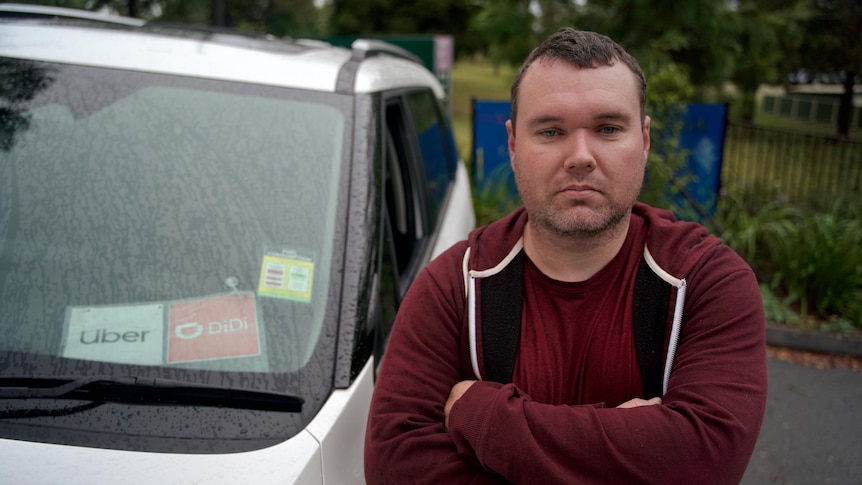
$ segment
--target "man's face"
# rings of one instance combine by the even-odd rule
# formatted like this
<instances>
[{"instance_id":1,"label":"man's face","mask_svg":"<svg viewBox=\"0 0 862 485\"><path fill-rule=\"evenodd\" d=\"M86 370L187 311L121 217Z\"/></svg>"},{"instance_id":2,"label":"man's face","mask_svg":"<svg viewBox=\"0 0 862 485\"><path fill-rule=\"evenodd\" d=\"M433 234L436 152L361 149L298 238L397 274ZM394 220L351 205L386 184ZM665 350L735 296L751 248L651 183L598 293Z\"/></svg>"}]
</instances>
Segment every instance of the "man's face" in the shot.
<instances>
[{"instance_id":1,"label":"man's face","mask_svg":"<svg viewBox=\"0 0 862 485\"><path fill-rule=\"evenodd\" d=\"M639 92L634 74L621 62L609 67L581 69L559 60L539 59L529 67L519 88L517 126L507 123L509 153L516 183L532 224L560 235L597 234L613 226L628 216L642 186L649 145L649 118L641 120Z\"/></svg>"}]
</instances>

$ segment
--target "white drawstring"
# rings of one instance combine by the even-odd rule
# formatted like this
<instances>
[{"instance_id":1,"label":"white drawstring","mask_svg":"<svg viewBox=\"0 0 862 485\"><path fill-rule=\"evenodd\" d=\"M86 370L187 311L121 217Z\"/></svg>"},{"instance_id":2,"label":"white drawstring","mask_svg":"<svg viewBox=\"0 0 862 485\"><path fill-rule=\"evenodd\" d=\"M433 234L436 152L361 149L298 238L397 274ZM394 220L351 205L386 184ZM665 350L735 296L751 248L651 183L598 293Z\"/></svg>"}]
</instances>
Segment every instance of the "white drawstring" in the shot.
<instances>
[{"instance_id":1,"label":"white drawstring","mask_svg":"<svg viewBox=\"0 0 862 485\"><path fill-rule=\"evenodd\" d=\"M678 344L682 321L683 305L684 305L686 290L686 281L683 277L678 288L674 314L672 329L669 341L662 386L662 395L666 394L671 371L675 357Z\"/></svg>"}]
</instances>

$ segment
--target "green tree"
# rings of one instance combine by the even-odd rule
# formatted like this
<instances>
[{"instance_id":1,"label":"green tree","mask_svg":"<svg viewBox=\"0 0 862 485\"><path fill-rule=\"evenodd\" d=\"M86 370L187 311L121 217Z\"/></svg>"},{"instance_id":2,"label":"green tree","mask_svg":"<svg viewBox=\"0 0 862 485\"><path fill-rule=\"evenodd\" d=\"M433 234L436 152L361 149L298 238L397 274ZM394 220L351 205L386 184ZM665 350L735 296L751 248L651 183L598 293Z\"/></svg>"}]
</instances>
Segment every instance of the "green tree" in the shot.
<instances>
[{"instance_id":1,"label":"green tree","mask_svg":"<svg viewBox=\"0 0 862 485\"><path fill-rule=\"evenodd\" d=\"M591 0L586 2L575 20L576 26L607 34L629 50L644 66L645 71L653 73L669 62L687 66L691 82L698 87L719 86L728 79L731 71L733 54L736 48L733 32L733 12L727 0L688 0L684 2L672 0Z\"/></svg>"},{"instance_id":2,"label":"green tree","mask_svg":"<svg viewBox=\"0 0 862 485\"><path fill-rule=\"evenodd\" d=\"M563 26L570 26L579 8L579 3L568 0L501 0L492 2L481 2L472 23L472 30L481 40L482 52L488 56L495 65L507 64L514 67L518 67L532 49L542 40Z\"/></svg>"},{"instance_id":3,"label":"green tree","mask_svg":"<svg viewBox=\"0 0 862 485\"><path fill-rule=\"evenodd\" d=\"M862 3L858 0L810 0L811 15L804 27L804 40L799 51L797 67L809 69L818 72L840 74L842 78L842 92L837 123L837 134L841 137L848 138L853 108L853 88L857 78L862 72Z\"/></svg>"},{"instance_id":4,"label":"green tree","mask_svg":"<svg viewBox=\"0 0 862 485\"><path fill-rule=\"evenodd\" d=\"M482 37L485 47L484 52L496 66L504 65L519 66L539 40L539 36L531 29L536 18L529 8L530 0L500 0L500 1L484 3L473 19L473 32Z\"/></svg>"},{"instance_id":5,"label":"green tree","mask_svg":"<svg viewBox=\"0 0 862 485\"><path fill-rule=\"evenodd\" d=\"M651 118L651 145L644 183L639 200L655 206L672 210L680 217L691 219L698 217L698 208L684 203L679 196L691 179L686 173L687 155L679 146L679 139L682 128L685 103L691 100L694 94L687 67L669 61L647 75L649 88L648 111Z\"/></svg>"},{"instance_id":6,"label":"green tree","mask_svg":"<svg viewBox=\"0 0 862 485\"><path fill-rule=\"evenodd\" d=\"M299 37L312 37L322 35L318 18L318 10L312 0L270 0L264 10L264 23L266 32L280 37L284 36Z\"/></svg>"},{"instance_id":7,"label":"green tree","mask_svg":"<svg viewBox=\"0 0 862 485\"><path fill-rule=\"evenodd\" d=\"M159 20L169 22L187 23L201 25L213 25L255 32L271 34L277 36L307 37L320 35L317 9L312 0L174 0L166 2Z\"/></svg>"},{"instance_id":8,"label":"green tree","mask_svg":"<svg viewBox=\"0 0 862 485\"><path fill-rule=\"evenodd\" d=\"M465 48L474 43L471 37L476 37L469 32L470 21L477 9L476 5L465 0L332 0L330 25L330 34L336 36L346 36L396 34L404 35L415 34L450 34L454 37L456 53L463 53Z\"/></svg>"},{"instance_id":9,"label":"green tree","mask_svg":"<svg viewBox=\"0 0 862 485\"><path fill-rule=\"evenodd\" d=\"M213 12L212 5L210 0L174 0L166 3L158 20L164 22L194 24L195 25L209 25L213 24Z\"/></svg>"},{"instance_id":10,"label":"green tree","mask_svg":"<svg viewBox=\"0 0 862 485\"><path fill-rule=\"evenodd\" d=\"M569 0L536 0L533 2L528 2L536 13L536 19L533 25L534 30L542 40L563 26L571 26L573 20L576 16L579 7L578 2L574 2Z\"/></svg>"},{"instance_id":11,"label":"green tree","mask_svg":"<svg viewBox=\"0 0 862 485\"><path fill-rule=\"evenodd\" d=\"M802 41L801 26L807 15L806 0L789 1L785 0L738 0L736 11L737 46L733 72L731 79L741 93L741 110L740 117L745 121L752 121L756 108L755 94L758 88L764 82L780 82L780 78L787 73L787 52L798 52Z\"/></svg>"}]
</instances>

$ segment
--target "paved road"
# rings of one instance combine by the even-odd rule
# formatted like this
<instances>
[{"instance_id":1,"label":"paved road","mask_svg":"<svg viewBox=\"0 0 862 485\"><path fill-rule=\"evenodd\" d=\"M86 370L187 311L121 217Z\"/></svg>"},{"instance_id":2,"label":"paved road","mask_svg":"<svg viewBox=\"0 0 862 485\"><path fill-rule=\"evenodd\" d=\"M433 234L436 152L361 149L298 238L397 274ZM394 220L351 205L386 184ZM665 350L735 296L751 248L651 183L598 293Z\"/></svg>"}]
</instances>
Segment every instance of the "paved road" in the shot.
<instances>
[{"instance_id":1,"label":"paved road","mask_svg":"<svg viewBox=\"0 0 862 485\"><path fill-rule=\"evenodd\" d=\"M862 372L841 368L821 369L770 357L768 364L769 390L765 418L757 446L741 485L798 485L821 484L862 485Z\"/></svg>"}]
</instances>

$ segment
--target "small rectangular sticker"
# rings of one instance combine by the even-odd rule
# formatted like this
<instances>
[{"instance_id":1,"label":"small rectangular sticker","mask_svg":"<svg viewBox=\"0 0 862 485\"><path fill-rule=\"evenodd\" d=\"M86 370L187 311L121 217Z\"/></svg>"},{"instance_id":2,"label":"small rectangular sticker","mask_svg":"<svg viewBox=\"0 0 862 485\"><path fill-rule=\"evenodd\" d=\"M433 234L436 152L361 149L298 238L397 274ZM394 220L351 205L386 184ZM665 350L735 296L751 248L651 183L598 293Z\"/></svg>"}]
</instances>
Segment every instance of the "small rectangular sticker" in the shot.
<instances>
[{"instance_id":1,"label":"small rectangular sticker","mask_svg":"<svg viewBox=\"0 0 862 485\"><path fill-rule=\"evenodd\" d=\"M263 259L258 294L262 296L306 302L310 302L311 297L314 267L314 263L309 259L293 254L285 255L286 254L267 253Z\"/></svg>"},{"instance_id":2,"label":"small rectangular sticker","mask_svg":"<svg viewBox=\"0 0 862 485\"><path fill-rule=\"evenodd\" d=\"M196 300L171 303L168 307L168 342L167 363L178 363L211 360L261 355L260 334L254 294L250 292L238 292Z\"/></svg>"},{"instance_id":3,"label":"small rectangular sticker","mask_svg":"<svg viewBox=\"0 0 862 485\"><path fill-rule=\"evenodd\" d=\"M64 344L62 354L65 357L127 364L160 365L163 361L164 305L160 303L150 304L78 307L68 307Z\"/></svg>"}]
</instances>

